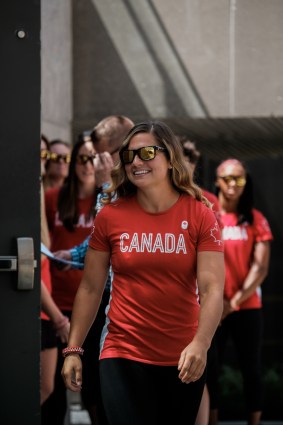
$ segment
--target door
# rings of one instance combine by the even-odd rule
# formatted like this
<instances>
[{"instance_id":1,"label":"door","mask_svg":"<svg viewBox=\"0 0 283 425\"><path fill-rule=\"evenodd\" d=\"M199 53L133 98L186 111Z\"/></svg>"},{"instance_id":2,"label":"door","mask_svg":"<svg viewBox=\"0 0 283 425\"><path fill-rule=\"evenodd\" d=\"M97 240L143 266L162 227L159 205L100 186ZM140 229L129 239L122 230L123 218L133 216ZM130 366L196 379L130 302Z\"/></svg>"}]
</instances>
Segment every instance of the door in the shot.
<instances>
[{"instance_id":1,"label":"door","mask_svg":"<svg viewBox=\"0 0 283 425\"><path fill-rule=\"evenodd\" d=\"M40 196L40 78L40 0L10 0L0 2L0 100L1 104L0 121L0 245L0 366L1 383L0 388L0 423L7 425L40 425L39 385L40 325L39 315L40 311ZM32 246L33 242L37 267L33 270ZM18 269L11 272L11 268ZM32 283L34 271L34 284Z\"/></svg>"}]
</instances>

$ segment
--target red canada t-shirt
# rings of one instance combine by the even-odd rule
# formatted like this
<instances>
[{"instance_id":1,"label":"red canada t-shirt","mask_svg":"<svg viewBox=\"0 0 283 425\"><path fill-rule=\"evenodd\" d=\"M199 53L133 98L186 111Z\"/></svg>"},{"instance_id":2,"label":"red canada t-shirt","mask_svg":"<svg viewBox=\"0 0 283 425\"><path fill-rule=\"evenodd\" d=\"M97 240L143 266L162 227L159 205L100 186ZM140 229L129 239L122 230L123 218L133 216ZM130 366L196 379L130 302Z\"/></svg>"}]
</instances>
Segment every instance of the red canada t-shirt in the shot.
<instances>
[{"instance_id":1,"label":"red canada t-shirt","mask_svg":"<svg viewBox=\"0 0 283 425\"><path fill-rule=\"evenodd\" d=\"M111 252L111 263L113 270L113 278L109 308L101 342L101 359L119 357L160 365L177 365L182 350L192 341L197 329L199 310L196 282L197 252L202 251L223 251L223 245L218 224L212 211L200 202L183 193L171 208L161 213L151 213L144 211L138 203L136 197L122 198L104 207L95 219L93 232L89 244L95 250Z\"/></svg>"},{"instance_id":2,"label":"red canada t-shirt","mask_svg":"<svg viewBox=\"0 0 283 425\"><path fill-rule=\"evenodd\" d=\"M269 225L265 217L257 210L252 210L254 220L252 225L246 222L237 226L238 216L233 213L221 214L223 226L222 235L224 243L224 248L226 275L224 295L227 300L230 300L238 290L242 288L245 279L248 274L252 262L255 243L263 241L269 241L273 239ZM262 307L260 288L259 287L249 298L240 305L240 309L251 309Z\"/></svg>"},{"instance_id":3,"label":"red canada t-shirt","mask_svg":"<svg viewBox=\"0 0 283 425\"><path fill-rule=\"evenodd\" d=\"M78 205L79 217L78 222L74 227L74 231L69 231L59 219L59 215L57 206L58 200L59 189L55 188L47 191L45 197L46 214L51 238L51 252L70 249L84 241L90 234L93 223L93 218L89 218L89 211L95 204L95 196L84 199L77 199ZM74 269L66 271L60 270L51 263L52 293L55 302L61 310L71 311L73 306L73 302L79 285L82 278L83 271Z\"/></svg>"}]
</instances>

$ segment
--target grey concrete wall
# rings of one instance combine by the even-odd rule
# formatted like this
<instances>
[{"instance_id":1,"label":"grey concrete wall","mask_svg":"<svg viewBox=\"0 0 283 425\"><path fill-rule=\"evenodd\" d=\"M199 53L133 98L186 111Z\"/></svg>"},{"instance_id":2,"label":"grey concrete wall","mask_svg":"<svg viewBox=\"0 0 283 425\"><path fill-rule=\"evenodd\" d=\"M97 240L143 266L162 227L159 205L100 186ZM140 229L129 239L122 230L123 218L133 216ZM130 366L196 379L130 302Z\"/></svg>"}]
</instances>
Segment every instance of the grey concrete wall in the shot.
<instances>
[{"instance_id":1,"label":"grey concrete wall","mask_svg":"<svg viewBox=\"0 0 283 425\"><path fill-rule=\"evenodd\" d=\"M283 2L279 0L179 0L175 2L168 0L152 0L181 58L199 91L212 117L257 116L283 115L283 110L283 41Z\"/></svg>"},{"instance_id":2,"label":"grey concrete wall","mask_svg":"<svg viewBox=\"0 0 283 425\"><path fill-rule=\"evenodd\" d=\"M77 0L73 3L74 71L74 133L94 125L100 118L113 113L124 113L136 121L150 117L165 119L209 116L216 117L282 116L283 112L283 33L281 24L283 19L283 2L279 0L178 0L174 2L169 0Z\"/></svg>"},{"instance_id":3,"label":"grey concrete wall","mask_svg":"<svg viewBox=\"0 0 283 425\"><path fill-rule=\"evenodd\" d=\"M150 117L164 119L178 118L185 121L187 117L238 117L283 115L283 33L281 24L283 20L283 2L278 0L178 0L74 0L42 0L42 129L51 136L70 138L72 127L75 134L93 125L105 115L118 113L127 115L136 121Z\"/></svg>"},{"instance_id":4,"label":"grey concrete wall","mask_svg":"<svg viewBox=\"0 0 283 425\"><path fill-rule=\"evenodd\" d=\"M71 142L73 113L72 108L72 94L73 90L72 77L72 27L71 0L41 0L41 7L41 83L42 89L41 93L42 115L42 132L51 139L58 138Z\"/></svg>"}]
</instances>

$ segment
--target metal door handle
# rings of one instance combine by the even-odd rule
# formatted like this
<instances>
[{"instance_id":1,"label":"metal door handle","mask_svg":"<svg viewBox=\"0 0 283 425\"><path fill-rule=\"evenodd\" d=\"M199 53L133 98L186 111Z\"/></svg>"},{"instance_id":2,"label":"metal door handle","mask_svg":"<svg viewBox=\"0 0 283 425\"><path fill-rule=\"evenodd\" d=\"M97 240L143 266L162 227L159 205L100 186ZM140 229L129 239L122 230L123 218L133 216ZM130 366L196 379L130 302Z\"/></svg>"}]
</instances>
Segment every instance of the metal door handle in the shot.
<instances>
[{"instance_id":1,"label":"metal door handle","mask_svg":"<svg viewBox=\"0 0 283 425\"><path fill-rule=\"evenodd\" d=\"M0 271L14 271L18 270L18 275L17 290L29 290L33 289L34 283L34 270L37 266L37 262L34 258L34 246L32 238L27 238L23 237L21 238L17 238L17 244L18 256L0 256Z\"/></svg>"}]
</instances>

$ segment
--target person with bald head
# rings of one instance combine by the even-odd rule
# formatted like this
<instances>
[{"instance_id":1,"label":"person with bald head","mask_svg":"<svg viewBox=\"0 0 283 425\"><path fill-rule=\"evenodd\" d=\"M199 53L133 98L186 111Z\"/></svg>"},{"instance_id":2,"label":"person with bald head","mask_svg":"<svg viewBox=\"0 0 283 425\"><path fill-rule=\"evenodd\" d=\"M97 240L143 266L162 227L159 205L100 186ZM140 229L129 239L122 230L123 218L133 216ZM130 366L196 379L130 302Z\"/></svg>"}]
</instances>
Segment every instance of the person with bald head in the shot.
<instances>
[{"instance_id":1,"label":"person with bald head","mask_svg":"<svg viewBox=\"0 0 283 425\"><path fill-rule=\"evenodd\" d=\"M123 140L134 125L133 121L128 117L120 115L110 115L101 120L93 129L90 136L97 154L95 161L96 169L96 175L97 187L102 189L104 184L109 183L111 179L110 176L112 168L119 158L119 151Z\"/></svg>"},{"instance_id":2,"label":"person with bald head","mask_svg":"<svg viewBox=\"0 0 283 425\"><path fill-rule=\"evenodd\" d=\"M97 199L96 210L98 213L102 207L101 199L102 199L104 190L107 189L111 181L111 172L115 163L119 158L119 151L125 138L134 125L133 121L129 118L125 116L115 115L111 115L103 119L95 126L90 134L90 137L93 143L96 152L96 156L94 160L95 164L96 185L100 192L100 194ZM72 261L78 264L84 264L85 257L88 246L89 237L79 245L74 247L70 250L63 251L59 251L55 253L58 257ZM64 269L67 270L68 266Z\"/></svg>"},{"instance_id":3,"label":"person with bald head","mask_svg":"<svg viewBox=\"0 0 283 425\"><path fill-rule=\"evenodd\" d=\"M224 351L227 340L230 336L235 346L243 378L246 408L249 425L259 425L262 411L261 351L263 327L262 304L260 287L266 277L268 272L270 252L270 243L272 235L268 222L261 212L253 207L252 180L244 164L237 159L232 158L224 161L217 167L216 183L221 217L223 225L222 233L224 244L224 253L226 274L224 294L224 308L221 323L215 335L219 367L223 362ZM212 380L213 374L208 373L207 383L209 388L211 408L210 425L218 424L217 380Z\"/></svg>"}]
</instances>

